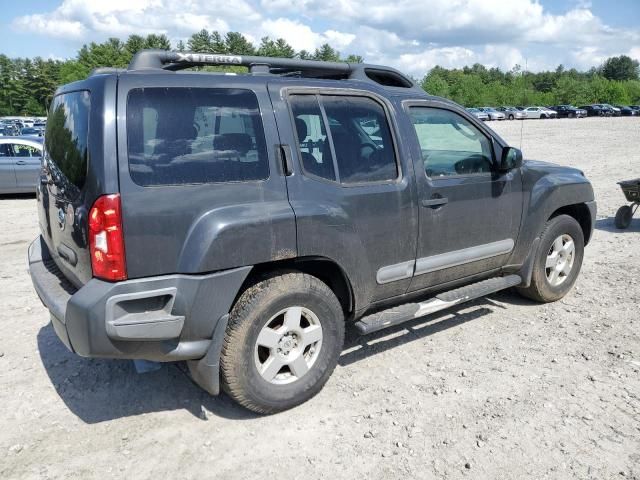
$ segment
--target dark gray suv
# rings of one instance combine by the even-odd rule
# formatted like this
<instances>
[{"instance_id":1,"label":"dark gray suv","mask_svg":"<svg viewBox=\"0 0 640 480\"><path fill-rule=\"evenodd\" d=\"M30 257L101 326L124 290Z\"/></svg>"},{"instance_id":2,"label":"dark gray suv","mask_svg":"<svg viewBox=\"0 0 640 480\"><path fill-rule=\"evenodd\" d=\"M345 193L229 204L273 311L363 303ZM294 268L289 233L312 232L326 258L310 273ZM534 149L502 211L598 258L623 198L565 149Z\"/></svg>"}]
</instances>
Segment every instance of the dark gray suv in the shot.
<instances>
[{"instance_id":1,"label":"dark gray suv","mask_svg":"<svg viewBox=\"0 0 640 480\"><path fill-rule=\"evenodd\" d=\"M341 352L346 324L365 335L511 286L539 302L561 299L575 283L593 227L596 208L591 184L579 170L523 159L521 154L457 104L425 93L401 73L383 66L143 50L126 70L98 70L85 80L58 88L51 105L46 129L43 168L37 194L41 234L29 248L29 266L35 289L49 310L56 333L68 348L81 356L187 362L193 379L213 395L222 388L243 406L267 414L292 407L317 394L332 373ZM246 75L180 71L189 67L230 64L249 67Z\"/></svg>"}]
</instances>

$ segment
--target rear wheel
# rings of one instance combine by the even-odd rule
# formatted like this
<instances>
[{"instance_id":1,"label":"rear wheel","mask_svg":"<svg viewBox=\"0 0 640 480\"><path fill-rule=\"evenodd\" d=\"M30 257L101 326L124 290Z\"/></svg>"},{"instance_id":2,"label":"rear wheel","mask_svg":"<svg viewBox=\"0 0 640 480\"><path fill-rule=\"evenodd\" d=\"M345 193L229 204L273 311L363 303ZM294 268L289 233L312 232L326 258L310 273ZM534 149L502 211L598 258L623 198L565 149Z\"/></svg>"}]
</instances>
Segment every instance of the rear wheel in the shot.
<instances>
[{"instance_id":1,"label":"rear wheel","mask_svg":"<svg viewBox=\"0 0 640 480\"><path fill-rule=\"evenodd\" d=\"M566 215L560 215L549 220L545 226L541 235L538 251L535 259L530 287L517 289L521 294L536 301L545 302L551 302L563 298L572 288L580 271L584 252L584 237L581 227L573 217Z\"/></svg>"},{"instance_id":2,"label":"rear wheel","mask_svg":"<svg viewBox=\"0 0 640 480\"><path fill-rule=\"evenodd\" d=\"M319 392L335 368L344 341L344 317L340 303L330 288L316 277L300 273L290 273L266 279L247 289L239 298L231 312L221 357L222 387L234 400L252 411L267 414L282 411L303 403Z\"/></svg>"},{"instance_id":3,"label":"rear wheel","mask_svg":"<svg viewBox=\"0 0 640 480\"><path fill-rule=\"evenodd\" d=\"M628 205L624 205L619 208L616 213L614 222L617 229L624 229L628 228L632 220L633 212L632 207Z\"/></svg>"}]
</instances>

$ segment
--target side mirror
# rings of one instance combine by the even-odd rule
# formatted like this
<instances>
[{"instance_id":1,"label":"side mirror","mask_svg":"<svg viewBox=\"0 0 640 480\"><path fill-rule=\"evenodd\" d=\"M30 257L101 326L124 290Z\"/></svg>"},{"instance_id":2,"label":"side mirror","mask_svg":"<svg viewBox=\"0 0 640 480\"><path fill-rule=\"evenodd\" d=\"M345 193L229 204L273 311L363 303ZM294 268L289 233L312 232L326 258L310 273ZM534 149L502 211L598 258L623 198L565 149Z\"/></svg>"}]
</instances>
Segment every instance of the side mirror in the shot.
<instances>
[{"instance_id":1,"label":"side mirror","mask_svg":"<svg viewBox=\"0 0 640 480\"><path fill-rule=\"evenodd\" d=\"M522 167L523 158L521 150L513 147L505 147L502 152L502 156L499 169L501 172L505 172Z\"/></svg>"}]
</instances>

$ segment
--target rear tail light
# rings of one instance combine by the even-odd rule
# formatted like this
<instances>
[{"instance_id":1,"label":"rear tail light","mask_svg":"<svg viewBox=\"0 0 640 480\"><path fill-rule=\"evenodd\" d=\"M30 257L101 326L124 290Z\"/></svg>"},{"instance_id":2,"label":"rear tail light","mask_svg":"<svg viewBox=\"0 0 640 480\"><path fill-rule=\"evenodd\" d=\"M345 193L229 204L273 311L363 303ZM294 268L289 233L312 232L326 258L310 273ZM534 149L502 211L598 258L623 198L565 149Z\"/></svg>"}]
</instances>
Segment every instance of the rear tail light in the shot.
<instances>
[{"instance_id":1,"label":"rear tail light","mask_svg":"<svg viewBox=\"0 0 640 480\"><path fill-rule=\"evenodd\" d=\"M89 241L93 276L102 279L112 281L127 280L121 209L120 194L100 196L94 203L89 214Z\"/></svg>"}]
</instances>

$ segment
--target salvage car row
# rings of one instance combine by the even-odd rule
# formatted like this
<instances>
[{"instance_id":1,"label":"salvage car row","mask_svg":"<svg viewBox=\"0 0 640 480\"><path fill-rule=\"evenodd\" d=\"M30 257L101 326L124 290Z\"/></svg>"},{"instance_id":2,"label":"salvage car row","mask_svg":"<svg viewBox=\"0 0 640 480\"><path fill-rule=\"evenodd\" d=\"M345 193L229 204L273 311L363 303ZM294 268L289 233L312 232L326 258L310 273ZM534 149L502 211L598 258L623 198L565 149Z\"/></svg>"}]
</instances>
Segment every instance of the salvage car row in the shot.
<instances>
[{"instance_id":1,"label":"salvage car row","mask_svg":"<svg viewBox=\"0 0 640 480\"><path fill-rule=\"evenodd\" d=\"M565 118L582 118L590 116L640 116L640 106L636 105L629 106L602 104L593 104L579 107L571 105L516 107L511 106L493 107L481 107L467 108L467 110L479 119L484 121L495 120L513 120L536 119Z\"/></svg>"}]
</instances>

